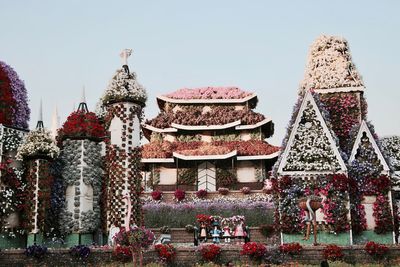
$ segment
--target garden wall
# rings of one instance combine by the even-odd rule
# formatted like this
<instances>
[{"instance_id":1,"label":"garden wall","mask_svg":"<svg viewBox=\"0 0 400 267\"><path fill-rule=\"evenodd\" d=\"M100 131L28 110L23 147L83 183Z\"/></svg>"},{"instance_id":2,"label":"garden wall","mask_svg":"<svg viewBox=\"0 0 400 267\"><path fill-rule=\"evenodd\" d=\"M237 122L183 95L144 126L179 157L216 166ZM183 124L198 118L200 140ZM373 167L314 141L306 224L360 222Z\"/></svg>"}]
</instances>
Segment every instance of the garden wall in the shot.
<instances>
[{"instance_id":1,"label":"garden wall","mask_svg":"<svg viewBox=\"0 0 400 267\"><path fill-rule=\"evenodd\" d=\"M65 249L59 249L55 250L50 250L44 259L40 261L28 258L24 254L24 250L12 250L0 252L0 266L82 266L82 263L73 259ZM303 249L302 253L289 261L304 264L315 264L319 265L322 260L322 253L323 247L308 247ZM374 263L375 261L368 255L364 251L364 246L356 246L354 247L343 247L343 251L345 255L345 262L352 263ZM179 266L192 266L201 260L200 255L196 252L196 248L190 247L184 248L177 248L177 262ZM111 250L93 249L91 254L88 259L87 263L91 266L99 266L118 262L113 257ZM221 258L222 262L234 261L239 261L246 262L247 258L240 255L240 247L236 246L223 247ZM388 266L394 266L400 262L400 248L395 246L391 246L388 255L388 260L384 263ZM156 252L151 250L145 253L145 263L154 262L157 260Z\"/></svg>"}]
</instances>

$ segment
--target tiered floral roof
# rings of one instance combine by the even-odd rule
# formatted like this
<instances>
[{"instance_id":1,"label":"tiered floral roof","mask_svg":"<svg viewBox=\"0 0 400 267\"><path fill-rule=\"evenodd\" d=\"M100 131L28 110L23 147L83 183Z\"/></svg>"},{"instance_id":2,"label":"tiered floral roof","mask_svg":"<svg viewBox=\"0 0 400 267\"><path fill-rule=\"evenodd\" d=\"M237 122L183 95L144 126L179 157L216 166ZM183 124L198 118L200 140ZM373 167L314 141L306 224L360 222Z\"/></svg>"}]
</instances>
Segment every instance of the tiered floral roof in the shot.
<instances>
[{"instance_id":1,"label":"tiered floral roof","mask_svg":"<svg viewBox=\"0 0 400 267\"><path fill-rule=\"evenodd\" d=\"M143 145L143 158L167 158L188 156L193 157L217 155L236 156L269 156L276 158L279 148L269 144L261 139L273 135L273 124L271 120L263 115L252 110L257 102L257 96L253 93L247 92L235 87L207 87L191 89L184 88L158 98L161 110L158 116L146 122L143 126L144 135L150 140L152 134L172 133L178 139L173 142L162 140L151 140L150 144ZM245 141L240 139L240 130L263 132L258 138ZM197 136L204 131L214 131L212 141L204 142ZM225 135L229 132L234 137L218 138ZM193 138L181 138L182 134L189 136L192 132Z\"/></svg>"},{"instance_id":2,"label":"tiered floral roof","mask_svg":"<svg viewBox=\"0 0 400 267\"><path fill-rule=\"evenodd\" d=\"M358 87L361 91L364 85L361 77L356 68L352 60L348 44L346 40L340 37L323 35L318 37L311 47L305 72L305 77L301 84L301 91L311 89L330 89L352 87Z\"/></svg>"},{"instance_id":3,"label":"tiered floral roof","mask_svg":"<svg viewBox=\"0 0 400 267\"><path fill-rule=\"evenodd\" d=\"M30 115L30 110L28 106L27 93L24 82L20 80L17 73L8 65L0 60L0 123L9 126L26 129L28 128L28 123Z\"/></svg>"},{"instance_id":4,"label":"tiered floral roof","mask_svg":"<svg viewBox=\"0 0 400 267\"><path fill-rule=\"evenodd\" d=\"M44 129L41 128L30 131L26 136L22 144L18 149L16 158L21 160L27 158L51 158L53 159L57 157L59 153L59 149L52 139L50 134L51 133Z\"/></svg>"}]
</instances>

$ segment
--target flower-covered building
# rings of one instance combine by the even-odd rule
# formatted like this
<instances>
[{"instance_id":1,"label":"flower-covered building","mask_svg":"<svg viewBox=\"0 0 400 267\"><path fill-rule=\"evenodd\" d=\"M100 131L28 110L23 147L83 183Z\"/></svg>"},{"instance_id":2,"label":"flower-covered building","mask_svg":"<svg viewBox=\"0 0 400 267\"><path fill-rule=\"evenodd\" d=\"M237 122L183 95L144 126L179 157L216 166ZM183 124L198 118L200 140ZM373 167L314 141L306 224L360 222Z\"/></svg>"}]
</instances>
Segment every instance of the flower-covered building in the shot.
<instances>
[{"instance_id":1,"label":"flower-covered building","mask_svg":"<svg viewBox=\"0 0 400 267\"><path fill-rule=\"evenodd\" d=\"M151 142L143 145L142 158L146 171L144 180L147 189L172 191L178 188L192 191L204 189L208 191L215 191L221 187L233 189L239 189L246 186L256 189L261 189L267 174L279 154L279 148L268 143L264 140L273 135L274 125L271 119L252 110L256 107L258 100L256 94L244 91L235 87L208 87L192 89L182 89L156 98L161 112L154 118L146 121L142 126L145 137Z\"/></svg>"},{"instance_id":2,"label":"flower-covered building","mask_svg":"<svg viewBox=\"0 0 400 267\"><path fill-rule=\"evenodd\" d=\"M304 79L300 86L299 99L294 109L287 133L282 146L282 152L274 169L275 178L273 184L278 207L276 217L276 221L281 229L283 242L311 242L311 240L304 241L302 233L307 227L303 217L309 210L302 210L301 203L305 199L318 199L322 207L316 210L313 218L318 224L319 233L318 242L325 243L335 243L345 245L363 243L367 240L373 240L385 243L394 243L393 215L391 191L390 169L384 157L372 125L367 122L367 107L364 95L365 86L351 58L347 41L342 38L330 36L320 36L311 47Z\"/></svg>"}]
</instances>

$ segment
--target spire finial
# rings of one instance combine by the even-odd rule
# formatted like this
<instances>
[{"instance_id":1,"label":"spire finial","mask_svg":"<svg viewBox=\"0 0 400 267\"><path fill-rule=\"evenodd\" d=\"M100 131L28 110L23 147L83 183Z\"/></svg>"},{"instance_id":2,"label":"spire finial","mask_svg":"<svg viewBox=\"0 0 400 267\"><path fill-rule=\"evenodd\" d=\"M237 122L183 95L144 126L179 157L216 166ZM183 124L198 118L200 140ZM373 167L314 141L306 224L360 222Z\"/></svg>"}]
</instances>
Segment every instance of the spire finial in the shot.
<instances>
[{"instance_id":1,"label":"spire finial","mask_svg":"<svg viewBox=\"0 0 400 267\"><path fill-rule=\"evenodd\" d=\"M43 118L43 111L42 98L40 101L39 112L38 119L36 127L36 129L44 129Z\"/></svg>"},{"instance_id":2,"label":"spire finial","mask_svg":"<svg viewBox=\"0 0 400 267\"><path fill-rule=\"evenodd\" d=\"M86 103L85 90L85 86L83 86L82 92L82 96L80 104L79 103L78 110L76 111L87 112L88 112L87 104Z\"/></svg>"},{"instance_id":3,"label":"spire finial","mask_svg":"<svg viewBox=\"0 0 400 267\"><path fill-rule=\"evenodd\" d=\"M54 140L56 140L57 133L59 126L60 128L60 122L59 124L60 119L58 114L58 110L57 105L55 105L54 114L53 112L52 121L51 130L51 134Z\"/></svg>"},{"instance_id":4,"label":"spire finial","mask_svg":"<svg viewBox=\"0 0 400 267\"><path fill-rule=\"evenodd\" d=\"M123 49L121 53L120 52L120 56L122 59L122 67L123 67L125 72L128 74L129 74L129 69L127 60L130 55L131 57L132 51L132 49Z\"/></svg>"}]
</instances>

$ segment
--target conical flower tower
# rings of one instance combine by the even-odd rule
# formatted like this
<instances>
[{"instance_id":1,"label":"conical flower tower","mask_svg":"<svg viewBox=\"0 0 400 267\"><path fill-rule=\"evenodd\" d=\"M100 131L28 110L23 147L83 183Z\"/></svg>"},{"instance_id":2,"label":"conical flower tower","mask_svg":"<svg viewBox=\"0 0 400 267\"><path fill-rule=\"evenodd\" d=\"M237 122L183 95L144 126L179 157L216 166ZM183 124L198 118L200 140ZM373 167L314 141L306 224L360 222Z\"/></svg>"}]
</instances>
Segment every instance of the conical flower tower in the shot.
<instances>
[{"instance_id":1,"label":"conical flower tower","mask_svg":"<svg viewBox=\"0 0 400 267\"><path fill-rule=\"evenodd\" d=\"M66 236L65 241L68 246L84 244L92 244L93 240L93 235L100 227L101 212L100 209L101 186L104 175L103 164L102 146L101 142L105 135L105 131L94 113L88 111L83 91L82 99L77 111L71 113L58 133L58 140L61 144L61 150L60 159L63 167L61 174L65 191L65 204L60 216L60 222L61 232Z\"/></svg>"},{"instance_id":2,"label":"conical flower tower","mask_svg":"<svg viewBox=\"0 0 400 267\"><path fill-rule=\"evenodd\" d=\"M347 41L342 38L322 35L318 38L311 47L304 79L300 87L298 102L295 107L287 134L283 142L282 151L274 170L276 181L276 200L279 207L276 218L282 233L282 242L298 242L311 245L310 231L313 227L315 232L319 231L314 243L333 243L341 245L348 245L364 243L369 240L385 243L393 243L393 215L390 190L389 168L378 144L372 126L366 122L366 104L363 94L365 87L352 61ZM305 221L301 214L306 214Z\"/></svg>"},{"instance_id":3,"label":"conical flower tower","mask_svg":"<svg viewBox=\"0 0 400 267\"><path fill-rule=\"evenodd\" d=\"M23 175L22 162L15 160L17 149L21 144L24 136L27 132L30 110L27 103L27 92L24 83L19 78L17 73L8 65L0 60L0 158L0 249L23 247L25 244L25 239L21 218L24 202L23 193L24 195L25 181Z\"/></svg>"},{"instance_id":4,"label":"conical flower tower","mask_svg":"<svg viewBox=\"0 0 400 267\"><path fill-rule=\"evenodd\" d=\"M141 225L142 221L142 213L140 201L141 185L140 159L141 123L143 115L143 109L147 98L145 90L136 80L136 74L130 71L127 62L127 57L131 54L131 50L125 49L121 54L123 61L123 68L117 70L110 82L102 98L102 102L107 110L107 114L105 118L105 125L109 135L106 151L106 164L107 180L105 185L107 202L106 209L106 228L109 232L111 228L120 227L128 223L131 224Z\"/></svg>"},{"instance_id":5,"label":"conical flower tower","mask_svg":"<svg viewBox=\"0 0 400 267\"><path fill-rule=\"evenodd\" d=\"M51 188L53 179L50 173L50 164L53 159L57 157L59 153L59 149L53 141L50 134L44 127L42 117L42 105L40 105L39 117L36 128L27 134L22 144L18 149L17 158L24 161L26 168L26 179L27 185L25 190L26 198L26 205L25 210L26 222L25 229L28 233L28 238L27 242L28 246L35 243L39 244L43 242L43 236L45 225L46 212L50 209L50 200Z\"/></svg>"}]
</instances>

